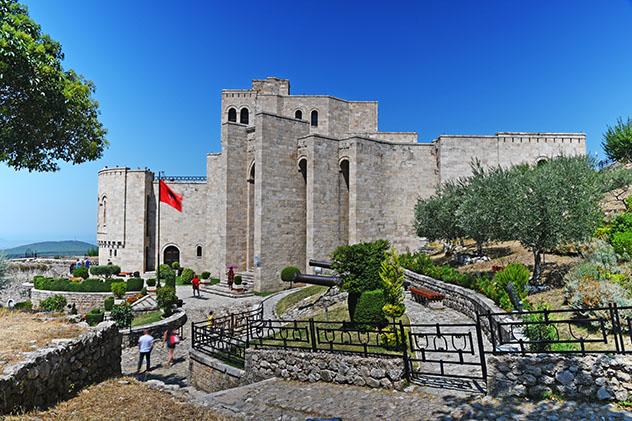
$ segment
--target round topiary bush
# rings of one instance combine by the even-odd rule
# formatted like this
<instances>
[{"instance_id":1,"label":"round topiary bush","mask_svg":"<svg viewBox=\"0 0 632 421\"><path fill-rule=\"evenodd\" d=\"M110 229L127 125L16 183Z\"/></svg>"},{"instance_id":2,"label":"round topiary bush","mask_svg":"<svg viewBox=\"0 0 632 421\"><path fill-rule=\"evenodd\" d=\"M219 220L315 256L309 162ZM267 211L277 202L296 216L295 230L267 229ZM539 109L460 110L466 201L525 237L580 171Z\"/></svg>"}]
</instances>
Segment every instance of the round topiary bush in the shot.
<instances>
[{"instance_id":1,"label":"round topiary bush","mask_svg":"<svg viewBox=\"0 0 632 421\"><path fill-rule=\"evenodd\" d=\"M364 323L371 325L367 327L376 327L373 325L386 326L387 322L383 310L385 303L384 295L381 289L366 291L361 294L356 305L354 315L353 321L362 324Z\"/></svg>"},{"instance_id":2,"label":"round topiary bush","mask_svg":"<svg viewBox=\"0 0 632 421\"><path fill-rule=\"evenodd\" d=\"M195 272L191 269L190 268L187 268L183 269L182 274L180 277L182 279L182 283L187 284L191 284L191 282L194 276L195 276Z\"/></svg>"},{"instance_id":3,"label":"round topiary bush","mask_svg":"<svg viewBox=\"0 0 632 421\"><path fill-rule=\"evenodd\" d=\"M125 294L127 290L126 283L124 282L114 282L116 283L112 283L111 288L112 293L119 299L121 299Z\"/></svg>"},{"instance_id":4,"label":"round topiary bush","mask_svg":"<svg viewBox=\"0 0 632 421\"><path fill-rule=\"evenodd\" d=\"M111 315L112 320L116 323L117 327L122 328L130 327L134 318L134 314L130 305L126 303L122 304L116 305L112 308Z\"/></svg>"},{"instance_id":5,"label":"round topiary bush","mask_svg":"<svg viewBox=\"0 0 632 421\"><path fill-rule=\"evenodd\" d=\"M111 311L114 305L114 297L107 297L104 301L104 307L105 311Z\"/></svg>"},{"instance_id":6,"label":"round topiary bush","mask_svg":"<svg viewBox=\"0 0 632 421\"><path fill-rule=\"evenodd\" d=\"M156 279L154 278L148 278L146 282L148 287L154 287L156 284Z\"/></svg>"},{"instance_id":7,"label":"round topiary bush","mask_svg":"<svg viewBox=\"0 0 632 421\"><path fill-rule=\"evenodd\" d=\"M88 268L84 267L77 267L79 268L75 268L72 273L73 277L80 277L84 279L84 280L88 278L89 276L89 272Z\"/></svg>"},{"instance_id":8,"label":"round topiary bush","mask_svg":"<svg viewBox=\"0 0 632 421\"><path fill-rule=\"evenodd\" d=\"M201 279L205 280L209 279L211 274L209 273L211 272L205 271L201 273Z\"/></svg>"},{"instance_id":9,"label":"round topiary bush","mask_svg":"<svg viewBox=\"0 0 632 421\"><path fill-rule=\"evenodd\" d=\"M104 311L98 308L92 310L84 316L86 321L90 326L94 326L100 323L104 320Z\"/></svg>"},{"instance_id":10,"label":"round topiary bush","mask_svg":"<svg viewBox=\"0 0 632 421\"><path fill-rule=\"evenodd\" d=\"M290 282L294 280L297 274L300 274L300 270L298 268L291 266L289 266L284 268L281 272L281 279L286 282Z\"/></svg>"},{"instance_id":11,"label":"round topiary bush","mask_svg":"<svg viewBox=\"0 0 632 421\"><path fill-rule=\"evenodd\" d=\"M175 288L170 286L165 286L157 290L157 302L158 306L162 309L165 317L170 316L173 312L173 306L177 304L178 299L176 295Z\"/></svg>"},{"instance_id":12,"label":"round topiary bush","mask_svg":"<svg viewBox=\"0 0 632 421\"><path fill-rule=\"evenodd\" d=\"M240 275L236 275L234 280L234 284L237 285L241 285L242 283L242 277Z\"/></svg>"}]
</instances>

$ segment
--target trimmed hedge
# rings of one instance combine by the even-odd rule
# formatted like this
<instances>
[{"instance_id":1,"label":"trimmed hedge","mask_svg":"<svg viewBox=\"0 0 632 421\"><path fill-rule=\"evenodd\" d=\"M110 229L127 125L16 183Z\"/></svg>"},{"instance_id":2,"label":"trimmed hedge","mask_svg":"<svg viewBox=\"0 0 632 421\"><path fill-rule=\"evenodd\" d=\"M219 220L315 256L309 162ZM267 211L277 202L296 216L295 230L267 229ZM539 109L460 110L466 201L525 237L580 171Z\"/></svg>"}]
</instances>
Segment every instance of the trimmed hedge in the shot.
<instances>
[{"instance_id":1,"label":"trimmed hedge","mask_svg":"<svg viewBox=\"0 0 632 421\"><path fill-rule=\"evenodd\" d=\"M84 280L88 278L89 277L89 273L88 268L84 267L77 267L79 268L75 268L72 273L73 277L80 277L84 279Z\"/></svg>"},{"instance_id":2,"label":"trimmed hedge","mask_svg":"<svg viewBox=\"0 0 632 421\"><path fill-rule=\"evenodd\" d=\"M109 297L104 300L104 307L105 311L111 311L114 305L114 297Z\"/></svg>"},{"instance_id":3,"label":"trimmed hedge","mask_svg":"<svg viewBox=\"0 0 632 421\"><path fill-rule=\"evenodd\" d=\"M86 321L90 326L94 326L100 323L104 320L104 311L98 308L92 310L84 316Z\"/></svg>"},{"instance_id":4,"label":"trimmed hedge","mask_svg":"<svg viewBox=\"0 0 632 421\"><path fill-rule=\"evenodd\" d=\"M211 278L210 280L210 284L212 285L216 285L220 283L220 278Z\"/></svg>"},{"instance_id":5,"label":"trimmed hedge","mask_svg":"<svg viewBox=\"0 0 632 421\"><path fill-rule=\"evenodd\" d=\"M75 292L111 292L111 285L114 280L109 279L105 280L90 278L80 282L73 282L67 279L61 278L51 278L40 276L35 276L33 282L35 288L41 290Z\"/></svg>"},{"instance_id":6,"label":"trimmed hedge","mask_svg":"<svg viewBox=\"0 0 632 421\"><path fill-rule=\"evenodd\" d=\"M388 322L385 317L382 309L385 304L384 295L382 289L375 289L377 290L366 291L361 294L356 305L354 315L353 321L357 323L365 323L378 324L381 326L386 326Z\"/></svg>"},{"instance_id":7,"label":"trimmed hedge","mask_svg":"<svg viewBox=\"0 0 632 421\"><path fill-rule=\"evenodd\" d=\"M209 279L211 274L210 273L210 272L205 271L201 273L201 279L205 280Z\"/></svg>"},{"instance_id":8,"label":"trimmed hedge","mask_svg":"<svg viewBox=\"0 0 632 421\"><path fill-rule=\"evenodd\" d=\"M141 291L144 285L144 279L137 277L133 277L135 278L130 278L126 280L126 287L127 291Z\"/></svg>"},{"instance_id":9,"label":"trimmed hedge","mask_svg":"<svg viewBox=\"0 0 632 421\"><path fill-rule=\"evenodd\" d=\"M65 297L61 295L54 295L45 299L40 302L40 308L45 311L63 311L66 305L67 305L67 301Z\"/></svg>"},{"instance_id":10,"label":"trimmed hedge","mask_svg":"<svg viewBox=\"0 0 632 421\"><path fill-rule=\"evenodd\" d=\"M242 279L241 275L236 275L234 280L234 284L237 285L241 285L242 283Z\"/></svg>"},{"instance_id":11,"label":"trimmed hedge","mask_svg":"<svg viewBox=\"0 0 632 421\"><path fill-rule=\"evenodd\" d=\"M99 276L111 277L111 276L119 274L121 270L119 266L113 265L101 265L97 266L93 266L90 268L90 272L92 275Z\"/></svg>"},{"instance_id":12,"label":"trimmed hedge","mask_svg":"<svg viewBox=\"0 0 632 421\"><path fill-rule=\"evenodd\" d=\"M148 278L146 282L148 287L154 287L156 284L156 279L154 278Z\"/></svg>"},{"instance_id":13,"label":"trimmed hedge","mask_svg":"<svg viewBox=\"0 0 632 421\"><path fill-rule=\"evenodd\" d=\"M281 279L285 282L290 282L294 280L296 275L300 274L300 270L296 267L290 266L284 268L281 272Z\"/></svg>"},{"instance_id":14,"label":"trimmed hedge","mask_svg":"<svg viewBox=\"0 0 632 421\"><path fill-rule=\"evenodd\" d=\"M29 300L21 302L19 302L15 303L13 309L18 310L31 310L33 307L32 302Z\"/></svg>"}]
</instances>

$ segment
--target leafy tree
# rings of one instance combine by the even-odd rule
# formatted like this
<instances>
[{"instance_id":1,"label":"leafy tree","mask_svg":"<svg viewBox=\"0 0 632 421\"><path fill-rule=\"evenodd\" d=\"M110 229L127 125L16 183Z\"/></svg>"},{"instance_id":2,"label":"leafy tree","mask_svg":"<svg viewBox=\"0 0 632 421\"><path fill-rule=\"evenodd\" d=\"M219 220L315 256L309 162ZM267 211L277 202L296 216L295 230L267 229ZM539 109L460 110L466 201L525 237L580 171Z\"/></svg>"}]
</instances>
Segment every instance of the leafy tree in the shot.
<instances>
[{"instance_id":1,"label":"leafy tree","mask_svg":"<svg viewBox=\"0 0 632 421\"><path fill-rule=\"evenodd\" d=\"M382 288L385 304L382 308L385 316L394 319L403 315L405 311L403 288L404 276L404 272L400 262L398 254L395 248L391 248L382 262L379 274L382 284Z\"/></svg>"},{"instance_id":2,"label":"leafy tree","mask_svg":"<svg viewBox=\"0 0 632 421\"><path fill-rule=\"evenodd\" d=\"M543 165L531 167L523 172L520 167L511 170L512 175L517 177L514 188L512 205L506 218L511 224L511 237L533 253L534 259L533 282L540 279L542 268L542 255L560 244L584 241L590 238L601 221L603 216L599 203L602 196L600 181L590 159L586 157L558 157Z\"/></svg>"},{"instance_id":3,"label":"leafy tree","mask_svg":"<svg viewBox=\"0 0 632 421\"><path fill-rule=\"evenodd\" d=\"M105 137L106 131L98 119L98 103L91 96L95 90L94 84L71 70L64 70L61 63L64 57L59 43L41 32L41 27L30 18L26 7L14 0L0 0L0 160L16 170L25 169L32 171L55 171L59 169L57 162L64 161L76 164L98 159L107 145Z\"/></svg>"},{"instance_id":4,"label":"leafy tree","mask_svg":"<svg viewBox=\"0 0 632 421\"><path fill-rule=\"evenodd\" d=\"M386 252L390 246L389 242L385 240L378 240L370 243L361 243L339 247L333 252L332 259L332 268L338 273L342 280L342 289L348 291L348 308L350 320L354 321L355 307L362 292L376 290L381 287L381 280L379 274L382 261Z\"/></svg>"},{"instance_id":5,"label":"leafy tree","mask_svg":"<svg viewBox=\"0 0 632 421\"><path fill-rule=\"evenodd\" d=\"M424 199L420 199L416 205L415 212L415 227L418 236L423 237L430 241L445 240L449 250L457 241L463 238L465 234L455 217L455 215L462 201L466 191L465 186L466 182L463 179L455 182L447 182L440 186L436 194L430 198Z\"/></svg>"},{"instance_id":6,"label":"leafy tree","mask_svg":"<svg viewBox=\"0 0 632 421\"><path fill-rule=\"evenodd\" d=\"M117 327L122 328L130 327L132 323L134 318L134 314L132 309L130 305L125 303L118 305L114 305L111 310L111 314L110 315L113 321L116 323Z\"/></svg>"},{"instance_id":7,"label":"leafy tree","mask_svg":"<svg viewBox=\"0 0 632 421\"><path fill-rule=\"evenodd\" d=\"M178 301L177 295L174 287L168 286L164 286L157 290L157 303L159 307L163 310L163 315L166 317L170 316L173 312L173 307Z\"/></svg>"},{"instance_id":8,"label":"leafy tree","mask_svg":"<svg viewBox=\"0 0 632 421\"><path fill-rule=\"evenodd\" d=\"M602 193L611 193L615 200L623 205L626 210L630 210L630 204L628 199L628 188L632 183L632 171L621 166L611 168L606 168L599 172L600 176L602 189Z\"/></svg>"},{"instance_id":9,"label":"leafy tree","mask_svg":"<svg viewBox=\"0 0 632 421\"><path fill-rule=\"evenodd\" d=\"M616 125L609 127L604 135L603 143L602 144L607 157L611 160L625 163L632 162L632 119L628 118L625 122L621 117L617 121Z\"/></svg>"}]
</instances>

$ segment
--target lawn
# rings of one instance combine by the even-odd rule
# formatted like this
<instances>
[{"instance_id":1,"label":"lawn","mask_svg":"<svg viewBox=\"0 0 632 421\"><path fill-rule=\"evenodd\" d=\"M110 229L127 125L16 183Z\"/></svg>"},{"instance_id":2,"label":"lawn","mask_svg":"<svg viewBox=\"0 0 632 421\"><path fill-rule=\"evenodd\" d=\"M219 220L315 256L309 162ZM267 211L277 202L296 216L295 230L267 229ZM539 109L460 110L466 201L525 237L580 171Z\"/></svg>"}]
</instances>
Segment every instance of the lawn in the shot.
<instances>
[{"instance_id":1,"label":"lawn","mask_svg":"<svg viewBox=\"0 0 632 421\"><path fill-rule=\"evenodd\" d=\"M132 327L136 327L150 324L162 320L162 310L155 310L141 313L135 316L132 322Z\"/></svg>"},{"instance_id":2,"label":"lawn","mask_svg":"<svg viewBox=\"0 0 632 421\"><path fill-rule=\"evenodd\" d=\"M288 295L280 300L277 304L275 310L278 315L282 315L295 306L300 302L307 298L313 297L314 300L323 294L328 290L328 287L322 286L313 285L313 286L304 287Z\"/></svg>"},{"instance_id":3,"label":"lawn","mask_svg":"<svg viewBox=\"0 0 632 421\"><path fill-rule=\"evenodd\" d=\"M0 342L0 372L3 371L4 366L18 362L23 358L22 353L36 350L42 348L51 343L53 339L71 339L78 336L88 329L68 322L64 316L47 313L32 313L0 308L0 338L6 339Z\"/></svg>"},{"instance_id":4,"label":"lawn","mask_svg":"<svg viewBox=\"0 0 632 421\"><path fill-rule=\"evenodd\" d=\"M61 403L45 411L34 411L18 416L5 418L12 421L23 420L119 420L132 419L144 421L163 420L192 420L225 421L236 419L217 414L208 408L192 404L185 401L179 401L167 392L151 389L147 385L132 378L114 378L82 390L76 397Z\"/></svg>"}]
</instances>

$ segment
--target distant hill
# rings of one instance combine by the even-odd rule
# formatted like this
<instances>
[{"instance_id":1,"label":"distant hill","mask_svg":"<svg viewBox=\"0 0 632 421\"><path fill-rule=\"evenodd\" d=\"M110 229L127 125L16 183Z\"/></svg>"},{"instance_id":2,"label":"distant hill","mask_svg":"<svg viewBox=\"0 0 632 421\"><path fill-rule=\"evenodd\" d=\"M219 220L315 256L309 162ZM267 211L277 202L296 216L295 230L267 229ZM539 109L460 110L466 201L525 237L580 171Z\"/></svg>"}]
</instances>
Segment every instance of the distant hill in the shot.
<instances>
[{"instance_id":1,"label":"distant hill","mask_svg":"<svg viewBox=\"0 0 632 421\"><path fill-rule=\"evenodd\" d=\"M85 255L88 250L96 247L96 245L81 241L70 240L66 241L50 241L34 243L11 248L3 250L2 251L7 257L12 258L23 257L36 253L38 257L49 256L78 256Z\"/></svg>"}]
</instances>

